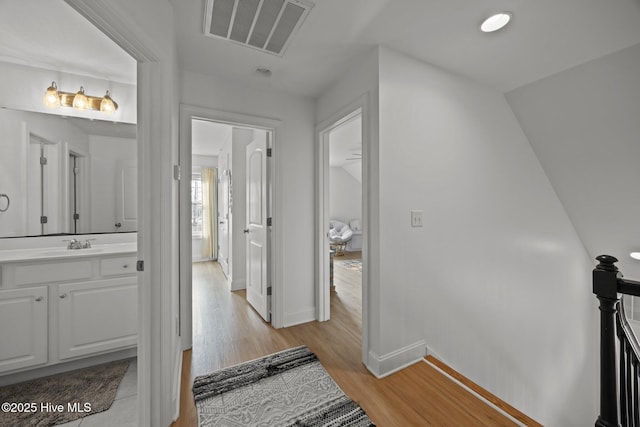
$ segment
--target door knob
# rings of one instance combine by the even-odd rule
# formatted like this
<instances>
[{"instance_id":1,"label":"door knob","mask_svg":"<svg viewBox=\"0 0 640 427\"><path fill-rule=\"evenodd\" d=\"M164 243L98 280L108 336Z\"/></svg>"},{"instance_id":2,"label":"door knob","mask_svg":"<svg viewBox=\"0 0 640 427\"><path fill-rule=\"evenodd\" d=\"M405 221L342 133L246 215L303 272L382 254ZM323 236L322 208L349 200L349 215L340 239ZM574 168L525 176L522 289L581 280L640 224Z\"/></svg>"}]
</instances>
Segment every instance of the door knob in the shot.
<instances>
[{"instance_id":1,"label":"door knob","mask_svg":"<svg viewBox=\"0 0 640 427\"><path fill-rule=\"evenodd\" d=\"M249 229L248 228L243 230L245 234L248 234L249 233Z\"/></svg>"},{"instance_id":2,"label":"door knob","mask_svg":"<svg viewBox=\"0 0 640 427\"><path fill-rule=\"evenodd\" d=\"M120 222L116 223L115 226L116 228L120 228L122 226Z\"/></svg>"}]
</instances>

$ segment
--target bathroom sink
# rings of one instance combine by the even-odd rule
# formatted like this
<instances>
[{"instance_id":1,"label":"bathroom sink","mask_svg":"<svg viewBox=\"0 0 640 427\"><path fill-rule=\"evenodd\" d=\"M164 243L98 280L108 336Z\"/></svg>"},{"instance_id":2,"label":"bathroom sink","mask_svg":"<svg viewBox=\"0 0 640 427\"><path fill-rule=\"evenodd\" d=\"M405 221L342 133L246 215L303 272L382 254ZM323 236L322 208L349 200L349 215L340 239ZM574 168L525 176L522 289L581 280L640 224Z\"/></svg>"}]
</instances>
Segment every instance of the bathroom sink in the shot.
<instances>
[{"instance_id":1,"label":"bathroom sink","mask_svg":"<svg viewBox=\"0 0 640 427\"><path fill-rule=\"evenodd\" d=\"M87 255L99 253L105 250L101 248L73 249L59 248L50 248L50 249L39 251L34 252L34 256L39 257L65 256Z\"/></svg>"}]
</instances>

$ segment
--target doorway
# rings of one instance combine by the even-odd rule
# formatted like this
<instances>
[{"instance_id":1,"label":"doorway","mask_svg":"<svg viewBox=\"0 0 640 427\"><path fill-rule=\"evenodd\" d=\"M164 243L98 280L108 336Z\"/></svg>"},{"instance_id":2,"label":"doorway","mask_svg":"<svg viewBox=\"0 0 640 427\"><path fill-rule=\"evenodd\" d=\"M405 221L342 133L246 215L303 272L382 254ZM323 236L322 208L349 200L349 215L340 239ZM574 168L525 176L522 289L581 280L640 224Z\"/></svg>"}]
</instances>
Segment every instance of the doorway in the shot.
<instances>
[{"instance_id":1,"label":"doorway","mask_svg":"<svg viewBox=\"0 0 640 427\"><path fill-rule=\"evenodd\" d=\"M331 306L330 302L341 285L348 287L347 292L353 295L355 287L362 287L363 244L364 240L362 222L363 213L362 144L362 109L356 109L331 123L319 132L320 150L319 180L322 184L319 188L319 221L318 228L321 233L319 279L319 290L325 303L324 307L320 307L318 316L321 321L330 319ZM357 292L361 297L362 291Z\"/></svg>"},{"instance_id":2,"label":"doorway","mask_svg":"<svg viewBox=\"0 0 640 427\"><path fill-rule=\"evenodd\" d=\"M350 298L354 304L361 305L362 267L362 243L363 239L361 223L362 213L362 137L361 132L362 120L361 113L346 118L328 132L329 152L329 187L324 191L328 191L329 209L329 224L324 223L329 235L329 285L331 293L330 300L332 304L337 299Z\"/></svg>"},{"instance_id":3,"label":"doorway","mask_svg":"<svg viewBox=\"0 0 640 427\"><path fill-rule=\"evenodd\" d=\"M330 241L330 228L332 216L342 216L349 228L357 230L343 249L359 250L358 280L360 287L355 294L351 293L361 309L362 341L362 361L367 365L369 348L368 328L369 306L368 300L369 256L368 243L369 219L370 215L368 207L371 202L369 194L368 169L370 152L369 141L369 104L368 95L364 94L316 126L317 144L316 190L317 202L316 231L316 285L317 317L318 321L328 321L331 317L331 305L332 293L331 288L333 256ZM340 175L351 175L352 181L338 190L353 195L359 195L359 209L352 206L341 212L331 208L331 152L335 155L341 152L342 159L349 170L336 171ZM331 150L331 141L342 139L346 141L342 150Z\"/></svg>"},{"instance_id":4,"label":"doorway","mask_svg":"<svg viewBox=\"0 0 640 427\"><path fill-rule=\"evenodd\" d=\"M208 156L210 165L216 165L216 233L215 256L203 260L221 270L226 279L229 292L246 289L247 300L266 322L274 323L278 315L273 314L277 303L271 300L279 292L271 287L275 272L272 265L274 243L271 238L274 228L271 222L273 215L272 159L269 154L274 142L273 137L275 126L280 122L184 106L182 106L181 117L182 129L189 131L181 133L181 167L194 173ZM198 249L195 244L185 245L185 238L181 242L181 334L184 350L193 346L193 330L199 326L194 324L191 287L193 274L192 263L198 260ZM181 183L181 216L188 213L185 208L189 206L189 216L194 220L193 200L184 200L183 196L192 193L184 191L186 187ZM185 221L181 221L181 227L184 234L185 227Z\"/></svg>"}]
</instances>

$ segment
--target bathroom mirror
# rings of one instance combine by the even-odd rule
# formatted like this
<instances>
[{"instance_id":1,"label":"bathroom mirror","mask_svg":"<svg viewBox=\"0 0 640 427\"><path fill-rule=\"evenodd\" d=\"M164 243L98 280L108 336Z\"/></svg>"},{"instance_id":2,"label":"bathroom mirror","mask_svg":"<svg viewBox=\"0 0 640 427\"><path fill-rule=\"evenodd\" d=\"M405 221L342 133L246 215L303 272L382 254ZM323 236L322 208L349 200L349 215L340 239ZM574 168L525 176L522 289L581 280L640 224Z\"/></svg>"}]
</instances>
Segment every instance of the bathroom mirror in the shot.
<instances>
[{"instance_id":1,"label":"bathroom mirror","mask_svg":"<svg viewBox=\"0 0 640 427\"><path fill-rule=\"evenodd\" d=\"M5 196L0 198L0 238L64 234L107 233L137 231L137 145L135 124L127 124L0 108L0 194Z\"/></svg>"}]
</instances>

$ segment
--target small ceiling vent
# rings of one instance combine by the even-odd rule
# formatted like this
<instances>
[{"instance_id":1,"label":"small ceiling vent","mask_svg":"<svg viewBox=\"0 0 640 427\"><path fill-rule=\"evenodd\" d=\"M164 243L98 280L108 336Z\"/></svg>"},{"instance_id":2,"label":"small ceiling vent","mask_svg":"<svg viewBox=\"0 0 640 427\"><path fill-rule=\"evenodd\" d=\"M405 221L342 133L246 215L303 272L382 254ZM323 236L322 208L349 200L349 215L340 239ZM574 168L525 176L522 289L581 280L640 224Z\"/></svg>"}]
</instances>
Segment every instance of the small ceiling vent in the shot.
<instances>
[{"instance_id":1,"label":"small ceiling vent","mask_svg":"<svg viewBox=\"0 0 640 427\"><path fill-rule=\"evenodd\" d=\"M301 25L312 8L314 4L306 0L207 0L205 12L204 33L209 36L224 38L237 43L275 55L282 56L289 44L292 37Z\"/></svg>"}]
</instances>

